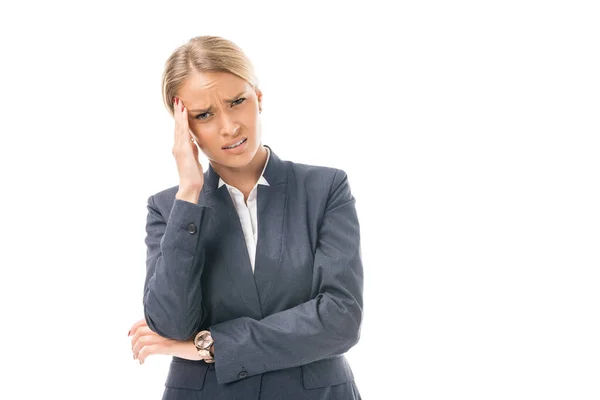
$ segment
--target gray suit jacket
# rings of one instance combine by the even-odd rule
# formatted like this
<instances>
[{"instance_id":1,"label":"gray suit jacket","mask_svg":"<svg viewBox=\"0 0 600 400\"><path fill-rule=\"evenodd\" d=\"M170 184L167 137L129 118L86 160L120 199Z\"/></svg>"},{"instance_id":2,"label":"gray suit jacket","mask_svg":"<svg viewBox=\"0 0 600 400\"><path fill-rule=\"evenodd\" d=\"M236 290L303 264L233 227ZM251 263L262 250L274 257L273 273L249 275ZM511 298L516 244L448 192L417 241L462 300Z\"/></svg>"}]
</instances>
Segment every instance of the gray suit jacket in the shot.
<instances>
[{"instance_id":1,"label":"gray suit jacket","mask_svg":"<svg viewBox=\"0 0 600 400\"><path fill-rule=\"evenodd\" d=\"M270 185L257 185L257 219L258 236L254 274L252 269L239 217L225 185L218 188L219 177L211 165L205 173L205 182L196 204L175 198L178 185L149 196L146 231L147 269L143 295L144 316L150 329L164 337L179 340L191 340L201 329L210 329L215 342L215 364L173 357L165 385L164 399L344 399L360 399L352 371L344 353L359 341L363 309L363 270L361 256L359 223L347 175L343 170L281 160L268 145L271 153L264 175Z\"/></svg>"}]
</instances>

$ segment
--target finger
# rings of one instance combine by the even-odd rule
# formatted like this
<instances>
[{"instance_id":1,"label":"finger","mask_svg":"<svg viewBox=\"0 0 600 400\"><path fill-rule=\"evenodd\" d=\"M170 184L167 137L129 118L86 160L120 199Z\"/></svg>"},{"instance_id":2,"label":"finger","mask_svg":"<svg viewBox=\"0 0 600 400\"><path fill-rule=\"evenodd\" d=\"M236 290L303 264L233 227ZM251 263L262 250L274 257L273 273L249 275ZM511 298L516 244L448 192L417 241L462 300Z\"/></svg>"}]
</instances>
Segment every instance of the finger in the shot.
<instances>
[{"instance_id":1,"label":"finger","mask_svg":"<svg viewBox=\"0 0 600 400\"><path fill-rule=\"evenodd\" d=\"M152 336L152 335L156 336L156 332L155 334L149 327L145 326L140 326L132 336L131 341L131 345L132 349L134 348L136 344L140 339L141 338L145 336Z\"/></svg>"},{"instance_id":2,"label":"finger","mask_svg":"<svg viewBox=\"0 0 600 400\"><path fill-rule=\"evenodd\" d=\"M189 126L187 118L187 110L184 105L180 98L179 103L176 107L175 130L175 136L174 140L176 148L185 148L189 149L191 144L190 139L191 138L190 133Z\"/></svg>"},{"instance_id":3,"label":"finger","mask_svg":"<svg viewBox=\"0 0 600 400\"><path fill-rule=\"evenodd\" d=\"M193 137L189 128L187 108L181 102L182 106L180 115L179 126L182 143L185 142L189 145L190 144L194 144L189 140Z\"/></svg>"},{"instance_id":4,"label":"finger","mask_svg":"<svg viewBox=\"0 0 600 400\"><path fill-rule=\"evenodd\" d=\"M178 141L178 131L179 127L180 111L181 104L178 99L174 102L173 106L174 108L174 120L175 124L174 135L174 142L177 143Z\"/></svg>"},{"instance_id":5,"label":"finger","mask_svg":"<svg viewBox=\"0 0 600 400\"><path fill-rule=\"evenodd\" d=\"M161 354L161 345L155 344L154 345L144 346L142 350L140 351L138 359L140 364L144 363L146 358L151 355L154 354Z\"/></svg>"},{"instance_id":6,"label":"finger","mask_svg":"<svg viewBox=\"0 0 600 400\"><path fill-rule=\"evenodd\" d=\"M136 332L139 327L147 325L145 318L144 318L140 320L136 322L135 322L129 331L128 336L130 336Z\"/></svg>"},{"instance_id":7,"label":"finger","mask_svg":"<svg viewBox=\"0 0 600 400\"><path fill-rule=\"evenodd\" d=\"M139 355L139 353L143 348L145 346L152 345L156 343L156 342L153 337L149 336L144 336L138 339L132 349L133 357L134 359L138 359Z\"/></svg>"},{"instance_id":8,"label":"finger","mask_svg":"<svg viewBox=\"0 0 600 400\"><path fill-rule=\"evenodd\" d=\"M160 343L166 341L166 339L162 337L151 331L148 333L143 334L138 338L136 338L136 342L132 344L132 351L134 359L138 357L139 351L146 345Z\"/></svg>"},{"instance_id":9,"label":"finger","mask_svg":"<svg viewBox=\"0 0 600 400\"><path fill-rule=\"evenodd\" d=\"M174 141L176 145L180 143L180 141L182 134L181 130L182 128L182 112L183 104L181 99L177 98L176 102L174 104L174 110L175 128L174 132L175 138L174 136Z\"/></svg>"},{"instance_id":10,"label":"finger","mask_svg":"<svg viewBox=\"0 0 600 400\"><path fill-rule=\"evenodd\" d=\"M177 140L183 136L182 127L182 116L184 107L183 102L179 98L175 108L176 114L175 113L176 119L176 130L175 132L176 136L176 140Z\"/></svg>"},{"instance_id":11,"label":"finger","mask_svg":"<svg viewBox=\"0 0 600 400\"><path fill-rule=\"evenodd\" d=\"M190 130L190 135L194 138L194 142L190 143L192 144L192 149L195 159L199 161L198 154L198 149L199 145L198 141L195 136L195 134L194 136Z\"/></svg>"}]
</instances>

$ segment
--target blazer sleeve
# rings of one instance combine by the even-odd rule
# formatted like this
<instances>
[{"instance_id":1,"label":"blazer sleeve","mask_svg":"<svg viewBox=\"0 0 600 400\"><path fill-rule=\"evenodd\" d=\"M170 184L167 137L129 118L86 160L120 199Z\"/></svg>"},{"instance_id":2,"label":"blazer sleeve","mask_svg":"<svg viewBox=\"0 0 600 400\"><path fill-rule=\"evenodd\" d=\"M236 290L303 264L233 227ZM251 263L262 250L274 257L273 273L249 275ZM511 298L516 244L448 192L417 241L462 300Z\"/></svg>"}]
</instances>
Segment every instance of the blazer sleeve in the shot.
<instances>
[{"instance_id":1,"label":"blazer sleeve","mask_svg":"<svg viewBox=\"0 0 600 400\"><path fill-rule=\"evenodd\" d=\"M260 320L247 317L242 317L222 322L209 327L214 341L215 367L217 379L220 384L232 382L244 377L263 373L269 371L299 366L332 356L345 353L359 341L363 309L363 270L360 245L360 231L355 204L346 173L338 169L335 173L318 235L318 241L314 258L312 292L317 294L313 299L292 308L272 314Z\"/></svg>"},{"instance_id":2,"label":"blazer sleeve","mask_svg":"<svg viewBox=\"0 0 600 400\"><path fill-rule=\"evenodd\" d=\"M149 196L147 207L148 211L147 217L145 242L147 246L146 275L144 286L143 301L144 316L149 328L161 336L176 340L186 340L190 338L201 323L206 313L198 311L198 304L203 311L200 277L203 271L206 257L203 238L210 234L210 208L175 198L168 220L165 221L154 202L153 196Z\"/></svg>"}]
</instances>

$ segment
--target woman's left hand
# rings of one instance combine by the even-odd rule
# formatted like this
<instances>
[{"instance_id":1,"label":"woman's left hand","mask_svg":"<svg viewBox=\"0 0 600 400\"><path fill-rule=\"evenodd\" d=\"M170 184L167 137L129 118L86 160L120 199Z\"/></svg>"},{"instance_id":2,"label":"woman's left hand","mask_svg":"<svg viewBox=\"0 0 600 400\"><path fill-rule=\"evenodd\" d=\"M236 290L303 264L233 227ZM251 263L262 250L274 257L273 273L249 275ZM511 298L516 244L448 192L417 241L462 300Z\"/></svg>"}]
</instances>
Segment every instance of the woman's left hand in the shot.
<instances>
[{"instance_id":1,"label":"woman's left hand","mask_svg":"<svg viewBox=\"0 0 600 400\"><path fill-rule=\"evenodd\" d=\"M204 358L200 356L194 344L193 340L185 341L181 341L165 338L152 331L147 325L145 319L141 319L133 325L129 332L131 339L133 358L138 359L140 364L143 364L145 360L149 355L160 354L175 356L190 360L203 360Z\"/></svg>"}]
</instances>

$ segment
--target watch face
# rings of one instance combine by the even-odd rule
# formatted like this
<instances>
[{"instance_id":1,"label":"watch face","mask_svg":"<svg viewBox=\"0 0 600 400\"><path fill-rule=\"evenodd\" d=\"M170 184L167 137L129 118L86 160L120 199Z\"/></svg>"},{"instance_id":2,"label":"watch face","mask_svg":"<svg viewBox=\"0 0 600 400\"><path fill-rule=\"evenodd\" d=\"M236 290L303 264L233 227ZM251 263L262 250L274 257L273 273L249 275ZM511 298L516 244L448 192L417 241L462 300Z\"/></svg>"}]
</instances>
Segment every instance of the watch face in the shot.
<instances>
[{"instance_id":1,"label":"watch face","mask_svg":"<svg viewBox=\"0 0 600 400\"><path fill-rule=\"evenodd\" d=\"M195 345L198 350L203 349L207 349L211 346L213 341L209 339L205 338L211 333L207 332L201 332L196 336L195 341Z\"/></svg>"}]
</instances>

